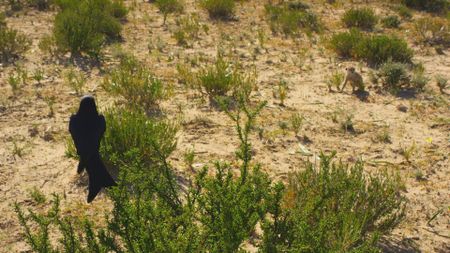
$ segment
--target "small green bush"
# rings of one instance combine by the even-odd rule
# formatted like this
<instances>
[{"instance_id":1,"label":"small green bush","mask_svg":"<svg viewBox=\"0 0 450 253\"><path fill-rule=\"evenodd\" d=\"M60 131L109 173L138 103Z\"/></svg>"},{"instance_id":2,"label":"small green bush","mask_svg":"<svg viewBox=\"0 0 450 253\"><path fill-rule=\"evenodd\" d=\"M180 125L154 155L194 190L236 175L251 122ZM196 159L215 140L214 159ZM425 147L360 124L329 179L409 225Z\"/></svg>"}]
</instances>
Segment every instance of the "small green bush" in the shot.
<instances>
[{"instance_id":1,"label":"small green bush","mask_svg":"<svg viewBox=\"0 0 450 253\"><path fill-rule=\"evenodd\" d=\"M367 30L372 30L376 24L377 22L377 18L375 15L373 10L369 8L363 8L359 9L351 9L345 12L344 17L343 15L342 20L346 27L351 28L353 27L362 29Z\"/></svg>"},{"instance_id":2,"label":"small green bush","mask_svg":"<svg viewBox=\"0 0 450 253\"><path fill-rule=\"evenodd\" d=\"M209 15L213 18L226 19L231 18L234 13L235 5L235 1L237 0L201 0L201 6L208 11Z\"/></svg>"},{"instance_id":3,"label":"small green bush","mask_svg":"<svg viewBox=\"0 0 450 253\"><path fill-rule=\"evenodd\" d=\"M107 40L117 39L120 35L121 25L119 18L123 18L127 11L124 6L122 0L83 0L79 1L75 0L59 0L57 3L61 10L56 16L54 23L54 37L57 45L61 51L69 51L72 56L79 55L84 52L92 57L99 58L101 47Z\"/></svg>"},{"instance_id":4,"label":"small green bush","mask_svg":"<svg viewBox=\"0 0 450 253\"><path fill-rule=\"evenodd\" d=\"M20 33L16 30L11 28L6 27L6 25L0 25L0 62L8 62L13 59L17 58L29 49L31 42L26 36Z\"/></svg>"},{"instance_id":5,"label":"small green bush","mask_svg":"<svg viewBox=\"0 0 450 253\"><path fill-rule=\"evenodd\" d=\"M104 79L103 86L107 92L122 97L128 106L134 108L140 108L146 111L150 111L157 108L160 101L169 97L170 93L170 87L164 85L162 81L155 77L143 64L139 62L133 57L124 57L118 67L113 69Z\"/></svg>"},{"instance_id":6,"label":"small green bush","mask_svg":"<svg viewBox=\"0 0 450 253\"><path fill-rule=\"evenodd\" d=\"M334 51L340 56L346 58L351 58L355 56L355 52L354 52L358 45L365 38L363 34L357 29L352 29L348 32L344 32L336 34L332 36L329 43L329 47Z\"/></svg>"},{"instance_id":7,"label":"small green bush","mask_svg":"<svg viewBox=\"0 0 450 253\"><path fill-rule=\"evenodd\" d=\"M184 10L184 6L182 1L178 0L156 0L155 3L159 9L162 14L164 15L164 19L163 23L165 24L166 22L167 16L172 13L180 13Z\"/></svg>"},{"instance_id":8,"label":"small green bush","mask_svg":"<svg viewBox=\"0 0 450 253\"><path fill-rule=\"evenodd\" d=\"M394 15L390 15L392 16L388 16L382 19L381 22L382 23L384 27L389 28L398 28L400 25L400 21L398 17Z\"/></svg>"},{"instance_id":9,"label":"small green bush","mask_svg":"<svg viewBox=\"0 0 450 253\"><path fill-rule=\"evenodd\" d=\"M344 32L333 35L330 40L328 46L341 57L358 59L363 60L372 65L377 66L391 59L392 61L410 63L413 55L413 51L408 46L405 40L396 37L385 35L375 35L367 36L355 29L353 29L348 32Z\"/></svg>"},{"instance_id":10,"label":"small green bush","mask_svg":"<svg viewBox=\"0 0 450 253\"><path fill-rule=\"evenodd\" d=\"M276 5L269 4L265 6L266 12L269 17L270 26L273 32L281 32L287 35L292 36L297 36L304 32L309 35L313 32L319 32L321 29L321 25L319 20L317 16L312 12L308 8L308 7L300 2L296 2L294 3L287 3Z\"/></svg>"},{"instance_id":11,"label":"small green bush","mask_svg":"<svg viewBox=\"0 0 450 253\"><path fill-rule=\"evenodd\" d=\"M405 40L396 37L385 35L373 35L363 40L357 46L355 54L357 58L362 59L372 65L378 65L390 60L398 62L410 63L413 55L413 51L409 48Z\"/></svg>"},{"instance_id":12,"label":"small green bush","mask_svg":"<svg viewBox=\"0 0 450 253\"><path fill-rule=\"evenodd\" d=\"M381 65L379 70L378 75L381 79L383 84L390 90L397 91L403 87L407 86L409 84L408 67L406 64L389 61Z\"/></svg>"},{"instance_id":13,"label":"small green bush","mask_svg":"<svg viewBox=\"0 0 450 253\"><path fill-rule=\"evenodd\" d=\"M329 156L322 154L320 158L320 167L308 162L306 169L292 174L289 178L289 182L284 193L276 194L273 200L276 204L271 204L271 217L263 223L264 238L262 244L262 252L378 252L377 243L380 237L386 234L392 229L403 219L406 200L401 194L402 185L399 176L384 172L373 175L367 175L364 171L364 165L362 161L352 165L347 165L340 162L333 162L335 152Z\"/></svg>"},{"instance_id":14,"label":"small green bush","mask_svg":"<svg viewBox=\"0 0 450 253\"><path fill-rule=\"evenodd\" d=\"M202 93L206 93L211 101L214 101L218 98L224 98L230 96L235 98L242 97L247 101L250 97L251 93L255 87L255 83L254 76L243 72L239 70L239 62L234 63L227 60L223 55L219 53L215 62L214 65L202 68L196 75L195 80L196 84L193 86L198 88Z\"/></svg>"},{"instance_id":15,"label":"small green bush","mask_svg":"<svg viewBox=\"0 0 450 253\"><path fill-rule=\"evenodd\" d=\"M423 10L428 12L437 13L443 13L443 14L447 13L450 7L450 2L447 0L405 0L401 1L407 6L418 10Z\"/></svg>"}]
</instances>

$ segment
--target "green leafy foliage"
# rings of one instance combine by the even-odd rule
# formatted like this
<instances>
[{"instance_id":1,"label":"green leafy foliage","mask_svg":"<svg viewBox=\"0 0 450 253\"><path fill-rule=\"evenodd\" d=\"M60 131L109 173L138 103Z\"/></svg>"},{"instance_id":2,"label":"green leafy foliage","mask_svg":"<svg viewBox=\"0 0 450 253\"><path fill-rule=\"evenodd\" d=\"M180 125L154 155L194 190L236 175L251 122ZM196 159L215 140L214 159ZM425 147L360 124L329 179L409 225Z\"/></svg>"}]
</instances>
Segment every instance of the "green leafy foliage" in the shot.
<instances>
[{"instance_id":1,"label":"green leafy foliage","mask_svg":"<svg viewBox=\"0 0 450 253\"><path fill-rule=\"evenodd\" d=\"M60 8L59 12L56 16L54 24L54 34L56 45L63 51L69 51L73 56L85 53L92 57L99 57L102 45L108 40L115 39L120 36L121 24L119 19L124 17L127 12L122 0L83 0L79 1L75 0L58 0L57 4Z\"/></svg>"},{"instance_id":2,"label":"green leafy foliage","mask_svg":"<svg viewBox=\"0 0 450 253\"><path fill-rule=\"evenodd\" d=\"M9 28L5 25L0 25L0 62L8 62L16 58L17 58L28 50L32 42L24 35L20 33L15 29Z\"/></svg>"},{"instance_id":3,"label":"green leafy foliage","mask_svg":"<svg viewBox=\"0 0 450 253\"><path fill-rule=\"evenodd\" d=\"M407 63L411 62L413 52L404 40L400 38L386 35L373 35L369 36L363 34L355 29L353 29L347 32L338 33L332 36L329 42L329 47L339 55L346 58L353 58L363 60L372 65L377 66L389 60Z\"/></svg>"},{"instance_id":4,"label":"green leafy foliage","mask_svg":"<svg viewBox=\"0 0 450 253\"><path fill-rule=\"evenodd\" d=\"M277 32L281 32L289 36L298 36L303 32L309 35L313 32L318 32L321 30L321 26L320 22L318 18L314 13L309 10L308 6L300 2L287 2L282 4L276 5L268 4L265 6L267 15L269 16L269 20L272 31Z\"/></svg>"},{"instance_id":5,"label":"green leafy foliage","mask_svg":"<svg viewBox=\"0 0 450 253\"><path fill-rule=\"evenodd\" d=\"M406 199L400 195L402 185L398 176L384 172L373 175L368 175L364 173L362 161L352 165L347 165L340 162L333 162L334 154L328 155L320 154L320 164L317 168L312 162L307 164L305 169L292 174L289 178L289 182L282 195L281 188L273 200L277 204L272 204L271 217L263 222L264 237L261 252L378 252L376 244L379 238L397 225L403 218Z\"/></svg>"},{"instance_id":6,"label":"green leafy foliage","mask_svg":"<svg viewBox=\"0 0 450 253\"><path fill-rule=\"evenodd\" d=\"M158 108L159 102L169 97L171 89L149 71L147 67L131 56L126 56L122 58L119 66L111 70L104 80L103 86L107 92L122 97L125 102L129 107L140 108L147 112Z\"/></svg>"},{"instance_id":7,"label":"green leafy foliage","mask_svg":"<svg viewBox=\"0 0 450 253\"><path fill-rule=\"evenodd\" d=\"M217 19L226 19L231 18L234 13L235 7L235 1L237 0L201 0L200 2L202 7L208 11L210 17Z\"/></svg>"},{"instance_id":8,"label":"green leafy foliage","mask_svg":"<svg viewBox=\"0 0 450 253\"><path fill-rule=\"evenodd\" d=\"M372 9L368 8L363 8L359 9L351 9L347 10L342 18L342 22L344 23L346 27L351 28L353 27L362 29L367 30L372 30L376 24L378 19L375 15L374 11Z\"/></svg>"}]
</instances>

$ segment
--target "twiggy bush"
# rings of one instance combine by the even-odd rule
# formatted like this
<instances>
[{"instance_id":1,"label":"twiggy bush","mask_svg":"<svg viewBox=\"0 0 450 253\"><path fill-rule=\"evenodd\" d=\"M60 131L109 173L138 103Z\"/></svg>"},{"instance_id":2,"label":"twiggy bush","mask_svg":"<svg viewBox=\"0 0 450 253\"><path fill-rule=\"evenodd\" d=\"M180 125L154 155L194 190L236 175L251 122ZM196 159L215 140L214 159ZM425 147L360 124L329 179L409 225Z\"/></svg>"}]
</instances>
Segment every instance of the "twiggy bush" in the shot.
<instances>
[{"instance_id":1,"label":"twiggy bush","mask_svg":"<svg viewBox=\"0 0 450 253\"><path fill-rule=\"evenodd\" d=\"M121 0L83 0L79 1L75 0L59 0L57 3L60 9L55 19L54 26L54 36L57 46L63 51L69 51L72 56L85 53L92 57L98 58L100 54L101 46L108 40L114 39L120 37L121 26L120 19L126 15L126 10Z\"/></svg>"},{"instance_id":2,"label":"twiggy bush","mask_svg":"<svg viewBox=\"0 0 450 253\"><path fill-rule=\"evenodd\" d=\"M120 166L118 185L107 192L113 203L113 209L108 215L105 228L99 228L89 219L79 222L75 218L61 217L59 197L54 197L52 205L48 212L38 213L31 211L26 214L17 203L15 207L20 223L24 229L24 235L33 250L39 252L55 252L59 249L76 252L237 252L244 241L248 240L256 228L256 224L264 217L273 202L275 190L266 174L260 171L259 166L252 164L252 155L249 135L256 117L264 105L262 104L255 108L249 108L242 99L236 112L226 112L235 123L241 145L236 153L240 163L235 167L223 162L216 162L213 175L208 174L206 167L200 172L186 191L181 191L176 181L173 170L168 162L156 152L156 156L160 158L158 163L145 163L140 151L133 148L134 143L128 143L129 147L125 160L116 156ZM133 136L126 134L134 128L127 125L122 128L122 135L133 140ZM50 238L55 230L62 239L55 243L50 243ZM153 168L147 166L162 166L164 173L155 175ZM148 141L147 145L158 147L158 145ZM141 120L139 126L146 125L146 120ZM116 119L123 120L124 115L119 115ZM148 138L144 133L141 137ZM240 171L237 176L235 171Z\"/></svg>"},{"instance_id":3,"label":"twiggy bush","mask_svg":"<svg viewBox=\"0 0 450 253\"><path fill-rule=\"evenodd\" d=\"M441 13L446 14L450 7L450 4L448 0L404 0L402 1L406 6L419 10L423 10L428 12L437 13Z\"/></svg>"},{"instance_id":4,"label":"twiggy bush","mask_svg":"<svg viewBox=\"0 0 450 253\"><path fill-rule=\"evenodd\" d=\"M426 43L432 45L441 45L445 47L450 47L450 21L447 19L436 17L426 17L418 19L414 24L414 28L413 31L419 43Z\"/></svg>"},{"instance_id":5,"label":"twiggy bush","mask_svg":"<svg viewBox=\"0 0 450 253\"><path fill-rule=\"evenodd\" d=\"M26 36L20 33L16 29L9 28L5 25L0 25L0 62L8 62L20 56L28 50L30 46L31 42Z\"/></svg>"},{"instance_id":6,"label":"twiggy bush","mask_svg":"<svg viewBox=\"0 0 450 253\"><path fill-rule=\"evenodd\" d=\"M162 14L163 14L164 18L163 24L167 23L166 22L167 16L172 13L181 13L184 9L184 3L180 0L155 0L155 3L159 9Z\"/></svg>"},{"instance_id":7,"label":"twiggy bush","mask_svg":"<svg viewBox=\"0 0 450 253\"><path fill-rule=\"evenodd\" d=\"M375 14L373 10L369 8L363 8L359 9L353 9L347 10L342 18L342 22L344 23L346 27L350 28L354 27L366 30L372 30L376 24L378 19Z\"/></svg>"},{"instance_id":8,"label":"twiggy bush","mask_svg":"<svg viewBox=\"0 0 450 253\"><path fill-rule=\"evenodd\" d=\"M321 26L320 22L318 18L314 13L309 10L307 6L299 2L294 3L284 3L279 5L275 5L269 4L265 6L269 19L270 25L273 32L281 32L289 36L298 36L303 32L308 35L314 32L318 32L321 30Z\"/></svg>"},{"instance_id":9,"label":"twiggy bush","mask_svg":"<svg viewBox=\"0 0 450 253\"><path fill-rule=\"evenodd\" d=\"M200 3L203 8L207 10L210 16L210 17L218 19L226 19L231 18L234 13L235 7L235 1L237 0L201 0Z\"/></svg>"},{"instance_id":10,"label":"twiggy bush","mask_svg":"<svg viewBox=\"0 0 450 253\"><path fill-rule=\"evenodd\" d=\"M397 62L410 63L413 55L413 51L408 46L405 40L399 38L386 35L377 35L367 36L355 29L353 29L348 32L339 33L332 36L329 42L329 47L339 55L346 58L353 58L363 60L370 64L370 65L377 66L389 60Z\"/></svg>"},{"instance_id":11,"label":"twiggy bush","mask_svg":"<svg viewBox=\"0 0 450 253\"><path fill-rule=\"evenodd\" d=\"M400 194L402 186L399 176L383 172L373 175L364 174L364 165L361 161L353 165L348 165L341 162L333 162L334 154L328 155L321 154L319 167L309 162L304 170L292 174L289 178L289 182L283 194L279 193L273 201L277 204L272 204L271 217L263 223L264 236L262 246L262 252L378 252L376 244L380 237L392 230L403 218L406 199Z\"/></svg>"},{"instance_id":12,"label":"twiggy bush","mask_svg":"<svg viewBox=\"0 0 450 253\"><path fill-rule=\"evenodd\" d=\"M115 95L122 97L126 104L130 107L141 108L147 111L158 109L159 102L169 97L170 93L170 88L152 74L143 64L139 62L133 57L124 57L121 61L120 65L110 71L109 75L106 76L103 83L105 90Z\"/></svg>"}]
</instances>

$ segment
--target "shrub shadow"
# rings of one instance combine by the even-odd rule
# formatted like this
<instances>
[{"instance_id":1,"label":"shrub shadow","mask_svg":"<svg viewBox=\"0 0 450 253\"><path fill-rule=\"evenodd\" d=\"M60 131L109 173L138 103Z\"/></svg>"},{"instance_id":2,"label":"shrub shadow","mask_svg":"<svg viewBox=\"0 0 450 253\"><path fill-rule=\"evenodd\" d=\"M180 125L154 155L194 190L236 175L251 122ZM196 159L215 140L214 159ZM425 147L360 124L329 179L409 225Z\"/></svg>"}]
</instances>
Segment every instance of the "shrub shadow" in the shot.
<instances>
[{"instance_id":1,"label":"shrub shadow","mask_svg":"<svg viewBox=\"0 0 450 253\"><path fill-rule=\"evenodd\" d=\"M417 245L413 239L409 238L404 238L402 239L384 239L379 242L379 247L383 253L420 253L421 251L419 250Z\"/></svg>"}]
</instances>

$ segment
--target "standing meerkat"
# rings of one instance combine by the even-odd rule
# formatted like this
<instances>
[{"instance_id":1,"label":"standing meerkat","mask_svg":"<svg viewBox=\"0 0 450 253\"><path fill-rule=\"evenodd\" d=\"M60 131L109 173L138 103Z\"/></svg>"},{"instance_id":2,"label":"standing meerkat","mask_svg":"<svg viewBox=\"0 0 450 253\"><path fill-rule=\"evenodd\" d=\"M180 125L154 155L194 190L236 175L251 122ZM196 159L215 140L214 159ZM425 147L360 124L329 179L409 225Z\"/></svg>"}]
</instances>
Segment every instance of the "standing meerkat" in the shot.
<instances>
[{"instance_id":1,"label":"standing meerkat","mask_svg":"<svg viewBox=\"0 0 450 253\"><path fill-rule=\"evenodd\" d=\"M362 76L358 73L356 72L354 67L350 67L346 68L346 73L345 80L344 80L342 88L339 90L343 91L348 81L350 83L352 87L352 91L355 92L355 88L357 88L358 91L364 91L365 88L364 85Z\"/></svg>"}]
</instances>

